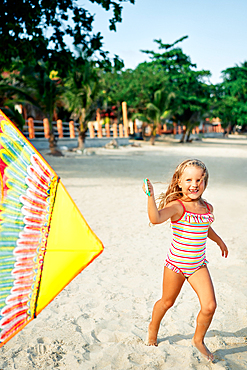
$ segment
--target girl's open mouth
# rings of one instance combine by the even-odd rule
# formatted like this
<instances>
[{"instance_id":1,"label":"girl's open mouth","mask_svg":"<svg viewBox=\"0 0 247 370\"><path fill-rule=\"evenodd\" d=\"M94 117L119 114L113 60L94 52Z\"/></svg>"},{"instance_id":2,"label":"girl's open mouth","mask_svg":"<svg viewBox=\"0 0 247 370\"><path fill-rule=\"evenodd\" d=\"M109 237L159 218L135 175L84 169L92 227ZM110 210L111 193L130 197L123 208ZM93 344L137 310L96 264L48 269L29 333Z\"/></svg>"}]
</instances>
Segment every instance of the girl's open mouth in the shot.
<instances>
[{"instance_id":1,"label":"girl's open mouth","mask_svg":"<svg viewBox=\"0 0 247 370\"><path fill-rule=\"evenodd\" d=\"M189 192L193 194L194 194L198 193L199 189L189 189Z\"/></svg>"}]
</instances>

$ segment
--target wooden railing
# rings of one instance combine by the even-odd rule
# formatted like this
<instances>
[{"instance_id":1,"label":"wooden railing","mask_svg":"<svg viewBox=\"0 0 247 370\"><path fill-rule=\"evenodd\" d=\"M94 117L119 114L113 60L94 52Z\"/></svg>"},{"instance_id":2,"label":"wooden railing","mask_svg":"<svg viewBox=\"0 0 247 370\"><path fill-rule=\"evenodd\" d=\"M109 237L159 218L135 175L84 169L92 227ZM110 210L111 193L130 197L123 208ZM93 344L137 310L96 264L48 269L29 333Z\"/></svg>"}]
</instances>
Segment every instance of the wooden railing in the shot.
<instances>
[{"instance_id":1,"label":"wooden railing","mask_svg":"<svg viewBox=\"0 0 247 370\"><path fill-rule=\"evenodd\" d=\"M123 108L123 124L117 124L117 122L110 124L110 119L108 122L102 123L99 112L97 112L96 121L88 123L88 131L86 135L91 138L99 137L98 138L106 137L121 138L129 136L129 124L127 118L127 107L125 113ZM25 136L29 137L30 139L39 138L49 138L49 123L47 118L43 119L43 121L39 120L34 120L30 117L27 121L23 131ZM61 120L52 122L54 134L59 138L76 138L78 135L78 129L79 125L73 121L65 122ZM217 125L203 124L201 129L197 126L192 130L192 134L206 133L211 132L224 132L220 123ZM164 134L173 133L174 135L183 133L185 126L174 124L169 130L166 124L157 128L157 135ZM135 126L134 132L137 132Z\"/></svg>"},{"instance_id":2,"label":"wooden railing","mask_svg":"<svg viewBox=\"0 0 247 370\"><path fill-rule=\"evenodd\" d=\"M201 130L198 125L196 127L192 129L192 134L206 133L215 132L220 133L224 132L224 130L219 122L217 125L205 124L203 124ZM173 125L173 134L182 134L185 128L185 126L179 125L178 126L175 122Z\"/></svg>"},{"instance_id":3,"label":"wooden railing","mask_svg":"<svg viewBox=\"0 0 247 370\"><path fill-rule=\"evenodd\" d=\"M89 134L90 138L99 137L97 138L108 137L129 137L129 127L127 115L127 106L126 102L122 102L122 108L123 124L118 125L115 121L110 127L110 120L107 122L102 122L99 108L96 113L96 121L88 123ZM43 121L34 120L32 117L28 118L24 127L24 134L31 139L44 137L49 139L49 122L47 118L44 118ZM62 120L57 120L56 122L52 122L53 128L54 133L60 138L66 137L75 138L78 134L78 124L74 123L74 121L66 122L62 122Z\"/></svg>"},{"instance_id":4,"label":"wooden railing","mask_svg":"<svg viewBox=\"0 0 247 370\"><path fill-rule=\"evenodd\" d=\"M94 122L88 122L88 131L86 135L91 138L98 137L98 138L107 137L121 138L129 136L128 131L128 127L124 128L124 124L119 124L119 125L115 122L111 124L107 122L102 125L102 123L96 121ZM33 118L29 118L26 122L26 124L23 129L24 135L30 139L41 138L49 138L49 124L48 119L40 120L33 120ZM58 138L73 138L78 137L78 124L73 121L67 122L62 122L62 120L52 121L53 130L55 134Z\"/></svg>"},{"instance_id":5,"label":"wooden railing","mask_svg":"<svg viewBox=\"0 0 247 370\"><path fill-rule=\"evenodd\" d=\"M40 138L49 138L49 124L48 119L40 120L33 120L33 118L29 118L26 122L26 124L23 128L23 132L25 136L31 138L29 139ZM77 126L74 122L74 121L67 122L63 122L59 119L56 123L55 121L52 122L53 128L54 133L60 138L67 137L74 138L78 135L78 131L75 126Z\"/></svg>"}]
</instances>

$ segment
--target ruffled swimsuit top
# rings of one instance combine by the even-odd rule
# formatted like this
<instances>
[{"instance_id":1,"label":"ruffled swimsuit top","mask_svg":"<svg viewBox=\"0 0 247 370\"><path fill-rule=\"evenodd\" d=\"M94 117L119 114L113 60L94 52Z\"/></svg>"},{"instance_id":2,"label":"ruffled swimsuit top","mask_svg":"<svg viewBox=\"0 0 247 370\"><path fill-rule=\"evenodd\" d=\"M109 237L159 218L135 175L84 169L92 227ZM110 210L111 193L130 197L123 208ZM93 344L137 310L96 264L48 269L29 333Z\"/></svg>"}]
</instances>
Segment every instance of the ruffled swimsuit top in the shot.
<instances>
[{"instance_id":1,"label":"ruffled swimsuit top","mask_svg":"<svg viewBox=\"0 0 247 370\"><path fill-rule=\"evenodd\" d=\"M202 266L209 262L206 259L206 242L209 228L214 220L214 217L207 203L205 202L208 212L204 214L199 214L187 211L182 201L177 200L182 204L184 211L180 219L172 222L173 238L167 257L165 265L176 272L180 273L182 272L187 279L190 276Z\"/></svg>"}]
</instances>

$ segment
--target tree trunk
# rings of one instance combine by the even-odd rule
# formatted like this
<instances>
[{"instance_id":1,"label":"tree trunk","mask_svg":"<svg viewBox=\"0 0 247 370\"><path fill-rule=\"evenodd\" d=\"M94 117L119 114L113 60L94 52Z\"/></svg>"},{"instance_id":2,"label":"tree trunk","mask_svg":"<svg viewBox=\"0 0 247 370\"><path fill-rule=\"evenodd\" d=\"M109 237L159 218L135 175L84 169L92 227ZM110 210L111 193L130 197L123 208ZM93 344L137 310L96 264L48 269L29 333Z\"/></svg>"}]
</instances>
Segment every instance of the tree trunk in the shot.
<instances>
[{"instance_id":1,"label":"tree trunk","mask_svg":"<svg viewBox=\"0 0 247 370\"><path fill-rule=\"evenodd\" d=\"M62 152L57 148L57 144L56 141L57 141L55 137L54 132L52 132L51 134L50 132L49 140L48 138L49 144L50 154L54 156L63 156Z\"/></svg>"},{"instance_id":2,"label":"tree trunk","mask_svg":"<svg viewBox=\"0 0 247 370\"><path fill-rule=\"evenodd\" d=\"M85 146L86 130L82 130L84 131L80 131L78 137L78 148L76 149L81 150L83 151Z\"/></svg>"},{"instance_id":3,"label":"tree trunk","mask_svg":"<svg viewBox=\"0 0 247 370\"><path fill-rule=\"evenodd\" d=\"M151 145L155 145L155 135L152 134L150 138L150 143Z\"/></svg>"},{"instance_id":4,"label":"tree trunk","mask_svg":"<svg viewBox=\"0 0 247 370\"><path fill-rule=\"evenodd\" d=\"M193 140L189 138L191 137L190 136L192 131L193 130L189 129L187 135L186 142L190 142Z\"/></svg>"},{"instance_id":5,"label":"tree trunk","mask_svg":"<svg viewBox=\"0 0 247 370\"><path fill-rule=\"evenodd\" d=\"M57 148L57 138L55 136L52 124L52 114L47 114L47 116L49 123L49 137L48 142L49 140L49 145L50 153L48 154L55 156L63 156L62 152Z\"/></svg>"},{"instance_id":6,"label":"tree trunk","mask_svg":"<svg viewBox=\"0 0 247 370\"><path fill-rule=\"evenodd\" d=\"M152 125L151 126L151 130L152 128L150 140L151 145L155 145L156 130L156 125L154 124Z\"/></svg>"},{"instance_id":7,"label":"tree trunk","mask_svg":"<svg viewBox=\"0 0 247 370\"><path fill-rule=\"evenodd\" d=\"M146 140L146 137L145 130L147 126L145 122L143 122L141 128L142 136L143 140Z\"/></svg>"},{"instance_id":8,"label":"tree trunk","mask_svg":"<svg viewBox=\"0 0 247 370\"><path fill-rule=\"evenodd\" d=\"M228 137L229 133L230 135L231 129L231 122L229 122L228 126L227 126L225 135L224 136Z\"/></svg>"},{"instance_id":9,"label":"tree trunk","mask_svg":"<svg viewBox=\"0 0 247 370\"><path fill-rule=\"evenodd\" d=\"M75 151L78 150L83 151L85 146L85 140L86 136L87 126L85 122L85 117L86 115L85 108L82 108L81 114L79 118L79 129L78 140L78 144L77 148L72 149Z\"/></svg>"},{"instance_id":10,"label":"tree trunk","mask_svg":"<svg viewBox=\"0 0 247 370\"><path fill-rule=\"evenodd\" d=\"M180 143L184 143L187 130L187 129L186 125L184 129L183 128L183 133L182 137L180 141Z\"/></svg>"},{"instance_id":11,"label":"tree trunk","mask_svg":"<svg viewBox=\"0 0 247 370\"><path fill-rule=\"evenodd\" d=\"M162 127L160 123L158 123L157 126L157 134L160 135L161 135L161 131Z\"/></svg>"}]
</instances>

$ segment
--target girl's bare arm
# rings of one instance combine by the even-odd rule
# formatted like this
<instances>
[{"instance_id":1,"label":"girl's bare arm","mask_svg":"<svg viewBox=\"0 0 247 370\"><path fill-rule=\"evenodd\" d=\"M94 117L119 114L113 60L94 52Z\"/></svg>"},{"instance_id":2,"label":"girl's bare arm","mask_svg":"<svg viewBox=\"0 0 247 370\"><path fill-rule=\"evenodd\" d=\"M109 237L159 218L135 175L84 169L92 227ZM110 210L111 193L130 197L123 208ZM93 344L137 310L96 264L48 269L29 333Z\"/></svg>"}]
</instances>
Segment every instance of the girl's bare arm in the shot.
<instances>
[{"instance_id":1,"label":"girl's bare arm","mask_svg":"<svg viewBox=\"0 0 247 370\"><path fill-rule=\"evenodd\" d=\"M221 250L222 254L222 256L226 258L228 255L228 249L225 243L224 242L216 233L212 228L213 227L209 227L208 234L208 238L217 243Z\"/></svg>"},{"instance_id":2,"label":"girl's bare arm","mask_svg":"<svg viewBox=\"0 0 247 370\"><path fill-rule=\"evenodd\" d=\"M177 219L180 217L181 209L181 205L174 202L169 203L166 207L161 210L158 210L155 200L153 187L149 180L148 181L148 187L150 192L150 196L148 196L148 215L151 223L154 224L159 224L164 222L171 218ZM143 184L143 189L145 193L145 187Z\"/></svg>"},{"instance_id":3,"label":"girl's bare arm","mask_svg":"<svg viewBox=\"0 0 247 370\"><path fill-rule=\"evenodd\" d=\"M180 217L179 212L180 208L179 205L174 204L174 202L168 205L164 208L162 210L158 210L156 204L155 200L153 195L149 197L148 198L148 215L151 223L154 224L159 224L164 222L173 217L178 219ZM177 213L178 215L176 218Z\"/></svg>"}]
</instances>

